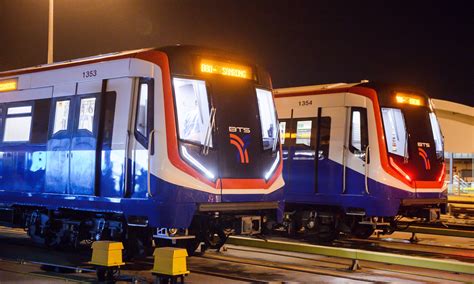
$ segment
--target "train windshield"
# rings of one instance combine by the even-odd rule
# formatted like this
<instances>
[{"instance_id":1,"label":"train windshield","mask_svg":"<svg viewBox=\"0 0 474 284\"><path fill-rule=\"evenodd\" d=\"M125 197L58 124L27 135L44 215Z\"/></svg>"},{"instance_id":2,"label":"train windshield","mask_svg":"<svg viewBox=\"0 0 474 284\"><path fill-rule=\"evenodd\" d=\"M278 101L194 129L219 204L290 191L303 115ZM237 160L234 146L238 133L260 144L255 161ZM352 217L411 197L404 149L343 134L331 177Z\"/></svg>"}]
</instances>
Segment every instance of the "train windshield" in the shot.
<instances>
[{"instance_id":1,"label":"train windshield","mask_svg":"<svg viewBox=\"0 0 474 284\"><path fill-rule=\"evenodd\" d=\"M275 107L273 100L272 93L267 90L256 88L257 98L260 117L261 129L262 130L263 148L265 150L271 149L274 151L276 148L278 135L277 134L277 123Z\"/></svg>"},{"instance_id":2,"label":"train windshield","mask_svg":"<svg viewBox=\"0 0 474 284\"><path fill-rule=\"evenodd\" d=\"M206 135L210 126L210 106L205 81L178 78L174 78L173 83L175 91L176 99L177 117L179 133L179 138L186 141L202 145L205 145ZM212 148L212 139L209 135L207 144Z\"/></svg>"},{"instance_id":3,"label":"train windshield","mask_svg":"<svg viewBox=\"0 0 474 284\"><path fill-rule=\"evenodd\" d=\"M390 164L398 171L409 181L438 181L443 172L443 140L439 125L435 114L431 108L418 105L409 105L405 104L399 108L393 107L382 107L381 109L387 150Z\"/></svg>"},{"instance_id":4,"label":"train windshield","mask_svg":"<svg viewBox=\"0 0 474 284\"><path fill-rule=\"evenodd\" d=\"M388 152L397 155L405 157L407 154L407 134L405 122L403 113L400 109L392 108L382 108L382 115L384 126L384 130L386 139L387 147Z\"/></svg>"}]
</instances>

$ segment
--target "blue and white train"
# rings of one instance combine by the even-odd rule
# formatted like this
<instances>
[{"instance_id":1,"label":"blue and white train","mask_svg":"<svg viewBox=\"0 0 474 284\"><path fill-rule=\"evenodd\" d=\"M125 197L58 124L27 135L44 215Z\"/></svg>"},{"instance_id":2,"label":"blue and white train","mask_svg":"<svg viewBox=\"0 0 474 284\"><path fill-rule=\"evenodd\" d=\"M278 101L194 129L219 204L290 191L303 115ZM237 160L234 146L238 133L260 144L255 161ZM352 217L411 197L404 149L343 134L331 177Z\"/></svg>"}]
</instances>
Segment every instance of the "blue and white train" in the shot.
<instances>
[{"instance_id":1,"label":"blue and white train","mask_svg":"<svg viewBox=\"0 0 474 284\"><path fill-rule=\"evenodd\" d=\"M126 240L129 251L141 251L152 244L153 239L160 244L169 241L181 243L193 252L202 241L209 248L219 248L230 233L259 234L265 221L283 217L282 190L282 161L276 113L272 96L270 78L264 70L238 57L219 51L190 46L175 46L117 53L0 73L0 212L3 220L27 228L31 237L50 246L76 245L83 240Z\"/></svg>"},{"instance_id":2,"label":"blue and white train","mask_svg":"<svg viewBox=\"0 0 474 284\"><path fill-rule=\"evenodd\" d=\"M275 90L276 105L280 121L280 135L283 148L286 211L288 217L286 222L292 233L311 236L318 240L331 240L337 237L341 232L363 238L370 236L376 228L390 234L396 227L397 220L402 216L419 218L425 221L437 221L446 208L445 168L443 150L443 138L430 100L426 94L413 89L387 84L375 84L365 82L352 84L344 83L279 89Z\"/></svg>"}]
</instances>

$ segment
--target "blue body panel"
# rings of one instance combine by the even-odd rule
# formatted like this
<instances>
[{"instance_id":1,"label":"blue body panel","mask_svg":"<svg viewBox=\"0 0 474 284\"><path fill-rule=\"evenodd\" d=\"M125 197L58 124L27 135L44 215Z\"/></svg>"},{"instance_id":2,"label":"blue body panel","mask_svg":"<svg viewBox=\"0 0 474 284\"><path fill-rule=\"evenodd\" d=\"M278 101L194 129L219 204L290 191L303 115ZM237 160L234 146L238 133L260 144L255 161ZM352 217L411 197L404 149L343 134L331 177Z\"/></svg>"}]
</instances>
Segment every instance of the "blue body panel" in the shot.
<instances>
[{"instance_id":1,"label":"blue body panel","mask_svg":"<svg viewBox=\"0 0 474 284\"><path fill-rule=\"evenodd\" d=\"M90 183L90 178L84 177L82 181L77 176L68 184L64 182L68 178L60 175L68 165L55 163L48 163L52 156L50 152L46 151L46 145L38 145L32 146L19 145L15 146L2 147L3 157L0 161L0 206L7 207L18 205L41 207L53 210L60 209L70 209L84 211L124 214L126 216L134 216L147 217L150 227L161 227L188 228L196 211L198 203L215 203L221 200L220 188L215 194L199 191L169 183L151 174L151 192L153 197L147 197L146 181L147 177L147 170L129 161L129 166L133 166L134 171L133 192L127 197L124 191L124 164L125 156L123 150L106 150L102 151L100 186L100 194L96 196L92 188L84 186L79 189L72 189L71 184ZM280 201L283 197L282 188L270 194L233 194L225 195L226 202L273 201ZM83 160L85 166L78 166L87 174L90 170L90 163L86 161L91 158L90 150L78 150L73 153ZM280 218L283 213L283 206L279 211ZM51 174L60 179L52 179ZM56 152L56 157L62 154ZM50 182L46 183L49 178Z\"/></svg>"},{"instance_id":2,"label":"blue body panel","mask_svg":"<svg viewBox=\"0 0 474 284\"><path fill-rule=\"evenodd\" d=\"M381 183L369 178L368 181L369 195L365 191L365 176L349 168L346 168L346 192L342 193L343 165L326 158L320 159L318 163L318 186L316 191L315 182L315 166L314 155L303 158L294 154L301 150L296 147L291 147L284 155L285 160L283 174L286 183L284 188L285 202L289 204L302 204L339 207L345 211L363 209L369 217L377 216L380 217L392 217L398 214L401 199L428 198L443 198L442 193L418 193L418 195Z\"/></svg>"}]
</instances>

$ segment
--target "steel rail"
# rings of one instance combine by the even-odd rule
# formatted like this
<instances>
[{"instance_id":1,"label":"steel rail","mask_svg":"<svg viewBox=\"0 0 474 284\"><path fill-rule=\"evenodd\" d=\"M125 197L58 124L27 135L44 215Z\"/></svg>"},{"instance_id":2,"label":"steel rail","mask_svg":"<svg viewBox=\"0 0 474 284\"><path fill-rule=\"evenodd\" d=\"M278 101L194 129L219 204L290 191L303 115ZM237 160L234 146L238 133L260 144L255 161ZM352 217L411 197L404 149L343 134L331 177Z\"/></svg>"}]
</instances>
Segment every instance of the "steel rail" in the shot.
<instances>
[{"instance_id":1,"label":"steel rail","mask_svg":"<svg viewBox=\"0 0 474 284\"><path fill-rule=\"evenodd\" d=\"M253 239L246 237L241 237L233 236L228 239L227 243L236 245L276 250L313 254L334 257L349 259L353 261L368 261L391 264L438 270L459 273L474 274L474 264L464 262L449 260L444 260L422 257L418 257L377 252L346 248L340 248L317 245L304 244L282 241L267 241L259 239Z\"/></svg>"},{"instance_id":2,"label":"steel rail","mask_svg":"<svg viewBox=\"0 0 474 284\"><path fill-rule=\"evenodd\" d=\"M425 234L439 235L448 236L460 237L469 238L474 238L474 231L471 231L455 229L440 228L434 227L415 226L411 226L406 229L399 232L407 232Z\"/></svg>"}]
</instances>

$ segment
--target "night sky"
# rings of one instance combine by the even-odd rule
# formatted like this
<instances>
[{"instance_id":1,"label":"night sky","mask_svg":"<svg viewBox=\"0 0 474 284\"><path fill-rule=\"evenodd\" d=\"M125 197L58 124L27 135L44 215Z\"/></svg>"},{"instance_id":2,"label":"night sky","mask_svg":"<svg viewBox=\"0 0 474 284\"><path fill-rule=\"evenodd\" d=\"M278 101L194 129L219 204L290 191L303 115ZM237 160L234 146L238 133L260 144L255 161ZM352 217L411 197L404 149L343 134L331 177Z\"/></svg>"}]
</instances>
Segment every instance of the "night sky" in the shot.
<instances>
[{"instance_id":1,"label":"night sky","mask_svg":"<svg viewBox=\"0 0 474 284\"><path fill-rule=\"evenodd\" d=\"M474 105L474 1L280 1L247 0L239 1L218 0L214 1L191 0L187 1L103 0L55 0L55 61L59 61L117 51L174 44L190 44L210 46L240 53L269 70L273 78L274 88L338 82L356 82L364 79L413 85L425 90L433 97ZM47 61L47 24L48 0L0 0L0 71L42 64Z\"/></svg>"}]
</instances>

